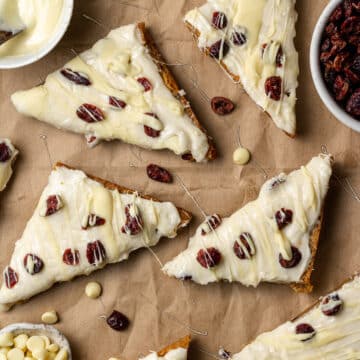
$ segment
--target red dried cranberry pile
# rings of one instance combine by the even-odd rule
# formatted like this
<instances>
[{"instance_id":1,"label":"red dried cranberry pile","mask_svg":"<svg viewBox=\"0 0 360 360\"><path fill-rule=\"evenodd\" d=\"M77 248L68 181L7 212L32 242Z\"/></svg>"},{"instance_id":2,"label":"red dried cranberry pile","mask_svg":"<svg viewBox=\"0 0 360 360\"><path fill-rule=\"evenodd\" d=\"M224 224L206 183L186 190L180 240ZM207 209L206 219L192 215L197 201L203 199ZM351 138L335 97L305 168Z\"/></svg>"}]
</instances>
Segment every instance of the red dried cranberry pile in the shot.
<instances>
[{"instance_id":1,"label":"red dried cranberry pile","mask_svg":"<svg viewBox=\"0 0 360 360\"><path fill-rule=\"evenodd\" d=\"M320 49L320 60L324 79L329 90L337 102L351 115L356 119L360 121L360 11L359 0L345 0L335 9L329 18L324 31Z\"/></svg>"}]
</instances>

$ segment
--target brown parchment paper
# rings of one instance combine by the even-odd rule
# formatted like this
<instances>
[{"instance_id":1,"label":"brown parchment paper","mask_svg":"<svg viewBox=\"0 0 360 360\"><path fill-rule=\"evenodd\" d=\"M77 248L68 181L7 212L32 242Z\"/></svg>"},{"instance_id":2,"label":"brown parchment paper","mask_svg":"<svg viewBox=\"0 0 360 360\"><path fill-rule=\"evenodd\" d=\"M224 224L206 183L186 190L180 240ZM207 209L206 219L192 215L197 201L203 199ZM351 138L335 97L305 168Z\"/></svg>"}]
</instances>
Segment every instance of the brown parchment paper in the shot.
<instances>
[{"instance_id":1,"label":"brown parchment paper","mask_svg":"<svg viewBox=\"0 0 360 360\"><path fill-rule=\"evenodd\" d=\"M311 35L318 16L326 4L326 0L299 0L297 6L299 14L297 44L300 55L301 70L297 112L299 134L295 140L288 138L255 105L240 88L232 83L212 60L201 55L181 20L188 9L203 4L202 0L75 0L74 16L69 30L58 47L38 63L16 70L0 71L0 135L10 137L20 151L13 178L1 196L0 215L0 265L2 270L9 261L15 242L20 236L33 211L50 171L50 162L61 161L117 183L154 195L163 200L170 200L194 213L194 222L175 239L162 241L154 250L163 263L170 260L187 246L188 239L202 220L200 212L178 184L166 185L153 182L146 177L145 168L149 162L155 162L178 174L207 213L229 214L256 197L265 177L256 164L260 164L270 176L297 168L319 152L322 144L336 157L335 173L340 178L348 177L356 190L360 191L360 135L346 128L330 115L316 93L311 79L308 60ZM151 350L157 350L189 332L194 336L188 359L211 359L203 350L215 355L220 345L235 353L261 332L268 330L293 317L320 296L338 285L341 281L360 268L360 229L359 214L360 206L335 179L331 186L325 210L325 219L313 278L315 289L312 295L298 295L286 286L264 284L255 289L235 284L220 283L204 287L191 283L184 283L164 276L150 251L142 250L132 255L129 260L56 287L5 314L0 314L0 326L19 321L39 322L43 311L56 309L62 319L57 326L70 339L75 360L100 360L115 356L125 360L135 359ZM189 67L171 67L178 81L186 90L200 119L215 139L219 152L219 159L209 164L194 164L185 162L169 152L150 152L119 142L103 143L90 151L81 136L61 131L37 121L18 115L8 99L14 91L29 88L41 82L47 74L60 67L73 56L71 48L79 52L89 47L112 28L142 20L150 27L160 49L169 63L192 63L196 70L199 85L210 97L218 95L231 98L237 105L236 111L228 117L217 117L191 82L195 75ZM131 327L123 333L112 331L100 316L108 314L114 309L124 312L131 320ZM251 150L254 161L244 167L232 165L232 153L236 146L239 125L242 144ZM103 284L103 297L92 301L83 294L85 286L89 280ZM82 14L90 15L102 23L102 27L83 19ZM48 154L42 135L46 136Z\"/></svg>"}]
</instances>

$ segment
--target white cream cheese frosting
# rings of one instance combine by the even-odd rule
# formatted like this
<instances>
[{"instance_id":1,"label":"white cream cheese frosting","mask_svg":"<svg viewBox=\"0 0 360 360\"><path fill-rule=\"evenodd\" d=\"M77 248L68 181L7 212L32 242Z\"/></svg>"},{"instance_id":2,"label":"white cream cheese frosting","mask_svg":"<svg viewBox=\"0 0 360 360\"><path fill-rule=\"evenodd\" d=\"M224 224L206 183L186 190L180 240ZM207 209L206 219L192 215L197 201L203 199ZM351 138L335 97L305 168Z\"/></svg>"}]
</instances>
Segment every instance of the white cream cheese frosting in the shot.
<instances>
[{"instance_id":1,"label":"white cream cheese frosting","mask_svg":"<svg viewBox=\"0 0 360 360\"><path fill-rule=\"evenodd\" d=\"M189 242L188 248L171 261L165 264L163 270L167 275L182 279L190 279L200 284L206 284L220 280L237 281L247 286L257 286L261 281L282 283L299 282L307 269L312 258L310 246L310 240L311 232L318 223L327 191L330 177L332 172L330 156L321 154L313 159L305 166L287 175L283 173L263 184L257 199L247 204L229 217L221 220L219 216L213 216L199 227Z\"/></svg>"},{"instance_id":2,"label":"white cream cheese frosting","mask_svg":"<svg viewBox=\"0 0 360 360\"><path fill-rule=\"evenodd\" d=\"M155 62L145 45L137 24L132 24L111 31L107 37L97 42L92 49L84 52L66 64L64 68L48 76L44 84L27 91L14 93L11 100L19 112L36 118L60 128L85 135L90 145L94 145L100 141L117 139L146 148L155 149L169 149L179 155L191 153L196 161L205 161L207 152L209 148L207 136L195 125L185 111L183 104L166 87ZM97 117L84 108L83 104L90 104L97 107L102 114ZM75 76L82 75L82 85L68 79L69 74ZM79 109L89 117L92 122L87 122L78 117ZM149 136L145 131L145 126L152 129L153 136ZM149 89L145 88L140 82L148 80ZM65 68L68 73L68 77L63 75Z\"/></svg>"},{"instance_id":3,"label":"white cream cheese frosting","mask_svg":"<svg viewBox=\"0 0 360 360\"><path fill-rule=\"evenodd\" d=\"M242 83L244 88L253 100L271 116L277 126L290 135L294 135L296 131L296 120L295 111L297 80L299 72L298 55L294 45L294 38L296 34L295 24L297 20L297 14L295 8L295 0L208 0L203 6L194 9L187 13L184 20L199 32L198 45L202 49L209 48L219 40L225 41L229 48L228 52L219 57L218 61L222 63L232 75ZM281 91L279 100L275 100L265 93L266 80L273 77L281 77ZM224 14L226 18L218 18L221 22L218 27L213 25L213 18L215 11ZM236 44L233 39L234 32L237 36Z\"/></svg>"},{"instance_id":4,"label":"white cream cheese frosting","mask_svg":"<svg viewBox=\"0 0 360 360\"><path fill-rule=\"evenodd\" d=\"M12 175L13 171L12 166L18 154L18 151L13 145L9 139L0 139L0 191L3 191Z\"/></svg>"},{"instance_id":5,"label":"white cream cheese frosting","mask_svg":"<svg viewBox=\"0 0 360 360\"><path fill-rule=\"evenodd\" d=\"M187 358L187 349L182 348L178 348L170 351L164 356L160 356L155 352L152 353L145 357L141 358L138 359L141 360L186 360Z\"/></svg>"},{"instance_id":6,"label":"white cream cheese frosting","mask_svg":"<svg viewBox=\"0 0 360 360\"><path fill-rule=\"evenodd\" d=\"M340 289L321 299L319 304L294 321L290 321L285 323L274 330L258 336L256 340L248 345L239 353L234 355L231 359L236 360L350 360L356 360L360 359L360 279L358 275L353 280L343 285ZM336 300L327 307L325 303L331 298ZM333 308L332 315L326 315L323 311L328 311ZM300 328L307 329L305 332L299 333Z\"/></svg>"},{"instance_id":7,"label":"white cream cheese frosting","mask_svg":"<svg viewBox=\"0 0 360 360\"><path fill-rule=\"evenodd\" d=\"M4 280L0 290L0 304L6 306L25 300L51 287L54 283L67 281L78 275L86 275L111 263L119 262L128 258L130 252L143 247L150 247L156 245L161 237L175 237L182 220L177 209L171 202L158 202L142 198L136 194L124 194L116 190L110 190L98 182L91 179L82 171L69 169L63 166L59 166L51 172L48 184L43 191L39 202L20 239L16 242L14 251L9 264L4 271ZM62 199L60 204L56 198Z\"/></svg>"},{"instance_id":8,"label":"white cream cheese frosting","mask_svg":"<svg viewBox=\"0 0 360 360\"><path fill-rule=\"evenodd\" d=\"M12 57L33 54L47 44L61 24L61 17L64 7L64 0L0 0L0 30L10 31L14 34L19 33L18 35L0 46L0 57Z\"/></svg>"}]
</instances>

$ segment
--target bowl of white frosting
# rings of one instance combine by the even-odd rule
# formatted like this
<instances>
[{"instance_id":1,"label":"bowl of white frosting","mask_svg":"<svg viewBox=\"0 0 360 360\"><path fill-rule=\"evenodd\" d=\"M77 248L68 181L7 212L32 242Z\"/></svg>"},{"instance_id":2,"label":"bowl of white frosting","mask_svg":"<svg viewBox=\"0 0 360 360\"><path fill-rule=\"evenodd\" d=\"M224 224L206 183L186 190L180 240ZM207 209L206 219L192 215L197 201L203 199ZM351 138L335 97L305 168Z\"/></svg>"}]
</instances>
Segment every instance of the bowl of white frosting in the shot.
<instances>
[{"instance_id":1,"label":"bowl of white frosting","mask_svg":"<svg viewBox=\"0 0 360 360\"><path fill-rule=\"evenodd\" d=\"M0 0L0 31L16 34L9 40L0 45L0 69L8 69L21 67L35 62L47 55L60 41L68 28L72 16L73 10L74 0Z\"/></svg>"}]
</instances>

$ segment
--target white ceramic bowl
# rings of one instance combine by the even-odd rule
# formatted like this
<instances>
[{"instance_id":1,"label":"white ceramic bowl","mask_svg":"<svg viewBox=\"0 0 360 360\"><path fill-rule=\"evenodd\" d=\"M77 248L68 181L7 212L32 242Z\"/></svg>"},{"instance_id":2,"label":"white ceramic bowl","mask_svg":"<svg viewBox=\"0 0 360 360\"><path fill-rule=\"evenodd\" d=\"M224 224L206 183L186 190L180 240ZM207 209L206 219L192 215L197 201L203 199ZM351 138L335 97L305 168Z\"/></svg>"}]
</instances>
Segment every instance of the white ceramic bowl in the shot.
<instances>
[{"instance_id":1,"label":"white ceramic bowl","mask_svg":"<svg viewBox=\"0 0 360 360\"><path fill-rule=\"evenodd\" d=\"M0 58L0 69L11 69L20 67L31 64L39 60L48 54L60 41L64 35L70 23L72 17L74 4L74 0L64 0L64 6L60 18L58 27L53 36L50 38L48 43L47 43L37 51L32 54L19 56L7 57Z\"/></svg>"},{"instance_id":2,"label":"white ceramic bowl","mask_svg":"<svg viewBox=\"0 0 360 360\"><path fill-rule=\"evenodd\" d=\"M52 342L57 344L61 348L65 348L68 353L68 360L72 360L72 357L70 345L68 341L64 335L54 327L49 325L38 324L24 323L15 323L17 324L12 324L5 327L0 330L0 334L5 333L11 333L15 335L15 336L24 333L30 336L35 335L44 335L48 337Z\"/></svg>"},{"instance_id":3,"label":"white ceramic bowl","mask_svg":"<svg viewBox=\"0 0 360 360\"><path fill-rule=\"evenodd\" d=\"M344 0L331 0L322 13L317 23L313 34L310 51L310 64L312 76L317 92L324 103L329 110L337 119L350 128L360 133L360 122L347 113L333 98L326 86L321 69L319 60L320 52L320 44L325 26L330 16L335 9Z\"/></svg>"}]
</instances>

